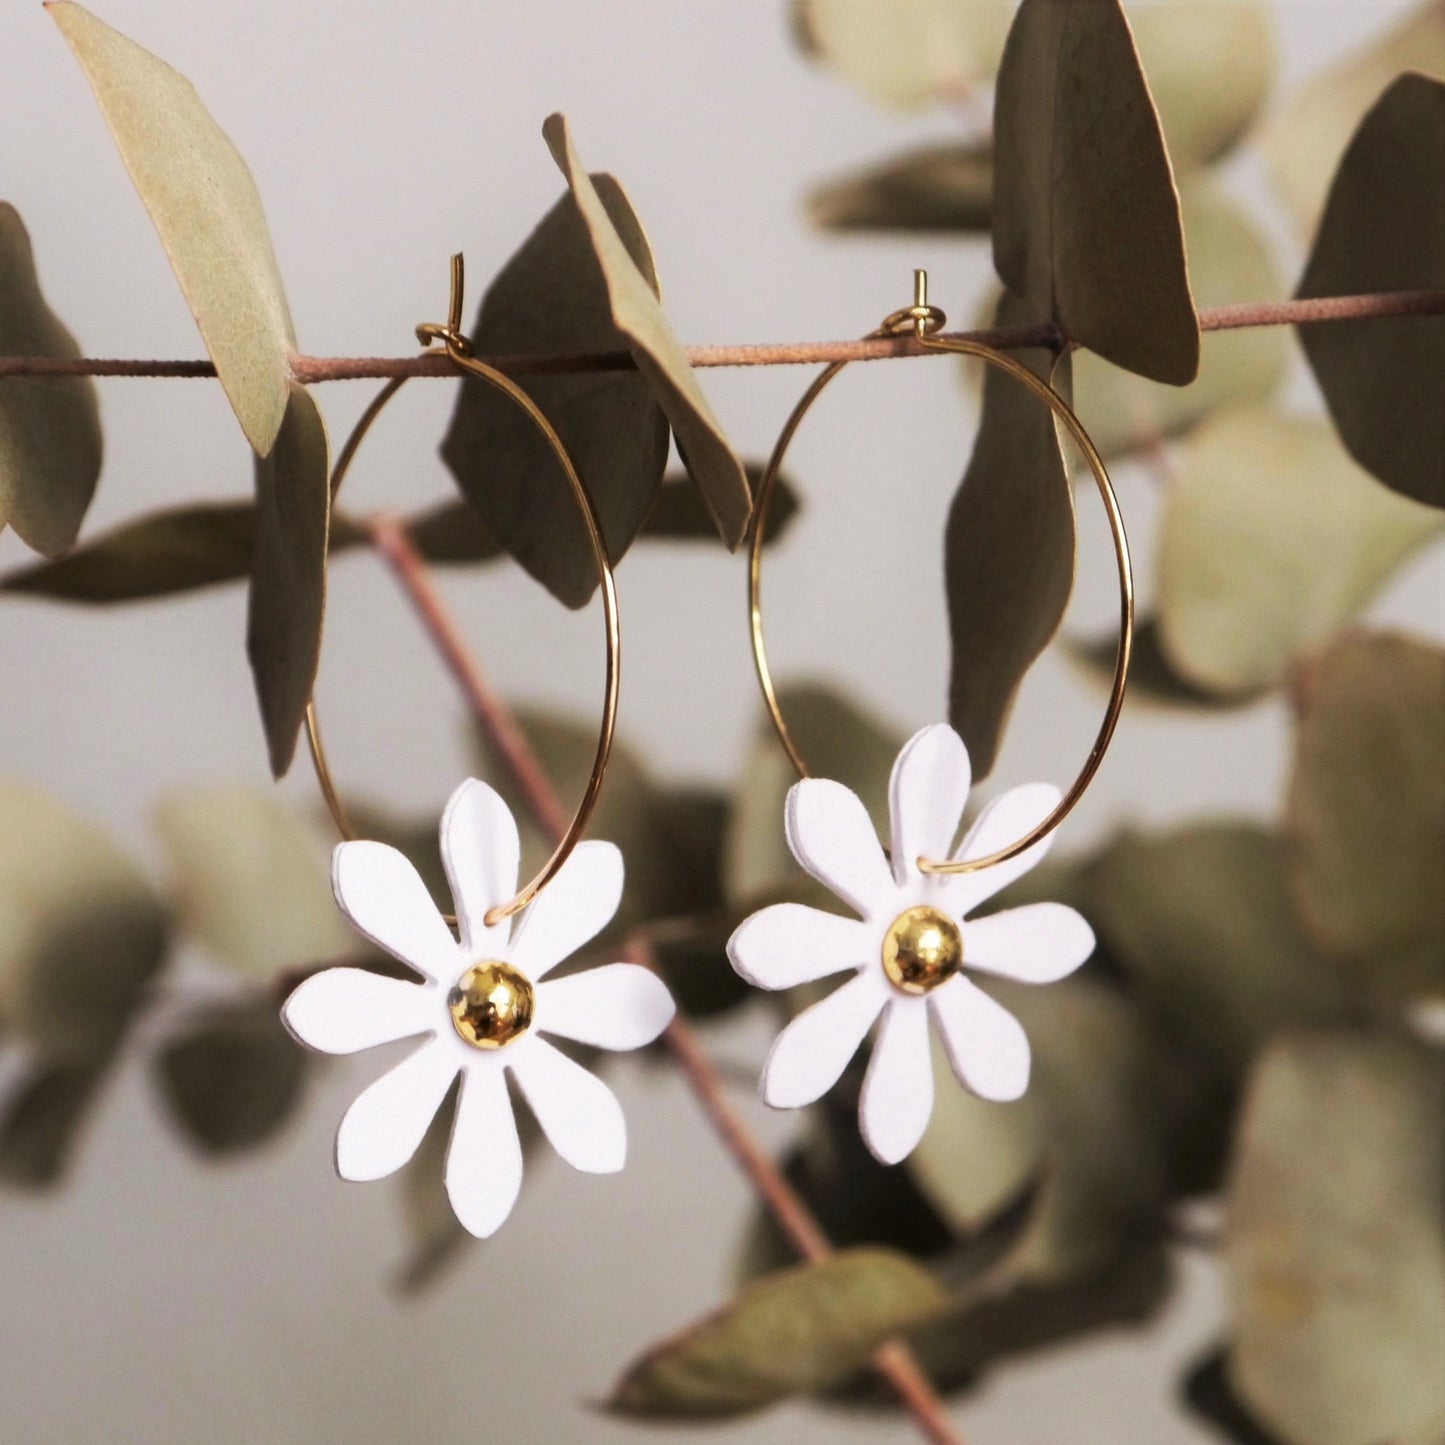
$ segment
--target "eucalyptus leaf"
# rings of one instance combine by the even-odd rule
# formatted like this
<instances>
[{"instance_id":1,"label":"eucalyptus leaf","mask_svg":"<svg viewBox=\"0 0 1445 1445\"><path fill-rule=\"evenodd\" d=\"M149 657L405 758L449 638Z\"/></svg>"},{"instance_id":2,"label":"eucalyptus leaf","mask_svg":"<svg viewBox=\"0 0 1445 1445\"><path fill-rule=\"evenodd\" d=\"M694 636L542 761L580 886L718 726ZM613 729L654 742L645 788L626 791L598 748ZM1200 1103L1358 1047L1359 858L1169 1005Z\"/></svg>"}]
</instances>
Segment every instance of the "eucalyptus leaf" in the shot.
<instances>
[{"instance_id":1,"label":"eucalyptus leaf","mask_svg":"<svg viewBox=\"0 0 1445 1445\"><path fill-rule=\"evenodd\" d=\"M975 84L991 80L998 67L1009 20L1009 0L892 0L884 6L873 0L793 0L794 29L804 49L836 67L864 93L888 105L911 106L933 100L956 101Z\"/></svg>"},{"instance_id":2,"label":"eucalyptus leaf","mask_svg":"<svg viewBox=\"0 0 1445 1445\"><path fill-rule=\"evenodd\" d=\"M1445 528L1445 514L1382 489L1343 452L1325 422L1282 415L1263 405L1223 409L1201 424L1181 446L1160 529L1156 604L1162 650L1180 676L1203 690L1246 696L1286 681L1295 667L1322 648L1410 555Z\"/></svg>"},{"instance_id":3,"label":"eucalyptus leaf","mask_svg":"<svg viewBox=\"0 0 1445 1445\"><path fill-rule=\"evenodd\" d=\"M9 524L28 546L47 556L55 556L72 546L95 489L101 467L102 445L97 395L90 377L14 378L0 382L0 529ZM0 201L0 354L71 359L81 355L74 338L49 308L41 292L28 233L15 208Z\"/></svg>"},{"instance_id":4,"label":"eucalyptus leaf","mask_svg":"<svg viewBox=\"0 0 1445 1445\"><path fill-rule=\"evenodd\" d=\"M1324 655L1313 673L1296 736L1294 765L1285 805L1290 889L1303 924L1321 947L1351 969L1374 994L1401 1001L1445 989L1445 907L1441 887L1445 867L1445 650L1401 636L1346 638Z\"/></svg>"},{"instance_id":5,"label":"eucalyptus leaf","mask_svg":"<svg viewBox=\"0 0 1445 1445\"><path fill-rule=\"evenodd\" d=\"M47 6L85 73L131 177L152 218L228 398L252 447L262 456L272 450L287 407L294 334L259 196L247 165L183 76L70 0L47 0Z\"/></svg>"},{"instance_id":6,"label":"eucalyptus leaf","mask_svg":"<svg viewBox=\"0 0 1445 1445\"><path fill-rule=\"evenodd\" d=\"M215 785L172 793L157 807L156 825L173 871L177 901L183 925L216 960L261 983L270 983L279 972L333 961L361 952L360 939L344 924L330 894L325 838L275 794L238 785Z\"/></svg>"},{"instance_id":7,"label":"eucalyptus leaf","mask_svg":"<svg viewBox=\"0 0 1445 1445\"><path fill-rule=\"evenodd\" d=\"M1085 350L1073 356L1075 407L1102 454L1111 458L1156 446L1162 438L1187 430L1222 404L1266 399L1277 391L1287 371L1291 348L1285 327L1260 327L1208 333L1201 338L1199 374L1188 387L1165 386L1128 372ZM1190 177L1181 188L1181 207L1193 293L1199 306L1225 306L1280 294L1283 284L1269 249L1254 222L1205 174ZM1158 14L1172 17L1173 6Z\"/></svg>"},{"instance_id":8,"label":"eucalyptus leaf","mask_svg":"<svg viewBox=\"0 0 1445 1445\"><path fill-rule=\"evenodd\" d=\"M1445 289L1445 189L1439 182L1445 167L1445 82L1407 74L1396 81L1362 121L1337 172L1298 295L1304 297ZM1441 404L1440 376L1445 370L1445 315L1364 319L1300 328L1301 339L1340 436L1356 460L1394 491L1445 509L1445 408Z\"/></svg>"},{"instance_id":9,"label":"eucalyptus leaf","mask_svg":"<svg viewBox=\"0 0 1445 1445\"><path fill-rule=\"evenodd\" d=\"M1221 1349L1213 1352L1195 1366L1184 1379L1182 1390L1184 1402L1190 1411L1216 1428L1237 1445L1286 1445L1279 1436L1266 1432L1241 1403L1229 1380L1227 1350Z\"/></svg>"},{"instance_id":10,"label":"eucalyptus leaf","mask_svg":"<svg viewBox=\"0 0 1445 1445\"><path fill-rule=\"evenodd\" d=\"M154 1083L184 1138L206 1155L223 1155L249 1150L271 1139L291 1116L299 1102L306 1071L306 1057L287 1033L272 999L263 995L260 999L216 1006L167 1041L153 1058Z\"/></svg>"},{"instance_id":11,"label":"eucalyptus leaf","mask_svg":"<svg viewBox=\"0 0 1445 1445\"><path fill-rule=\"evenodd\" d=\"M1362 117L1401 72L1416 71L1445 80L1445 0L1427 0L1373 44L1353 53L1300 88L1264 129L1264 148L1281 182L1284 194L1305 234L1313 233L1341 158Z\"/></svg>"},{"instance_id":12,"label":"eucalyptus leaf","mask_svg":"<svg viewBox=\"0 0 1445 1445\"><path fill-rule=\"evenodd\" d=\"M279 778L289 769L319 664L325 600L330 505L329 450L324 420L309 392L293 385L285 420L269 456L255 460L256 532L248 612L247 649L255 681L273 774Z\"/></svg>"},{"instance_id":13,"label":"eucalyptus leaf","mask_svg":"<svg viewBox=\"0 0 1445 1445\"><path fill-rule=\"evenodd\" d=\"M627 338L638 367L670 422L683 461L725 542L734 549L743 539L751 507L751 496L743 468L729 446L664 315L658 297L631 254L642 242L634 240L631 246L619 228L619 216L611 213L575 153L564 117L553 114L544 125L544 137L575 198L605 281L614 324Z\"/></svg>"},{"instance_id":14,"label":"eucalyptus leaf","mask_svg":"<svg viewBox=\"0 0 1445 1445\"><path fill-rule=\"evenodd\" d=\"M27 1072L0 1105L0 1184L36 1189L54 1186L62 1180L76 1149L79 1135L109 1069L109 1056L100 1062L43 1064Z\"/></svg>"},{"instance_id":15,"label":"eucalyptus leaf","mask_svg":"<svg viewBox=\"0 0 1445 1445\"><path fill-rule=\"evenodd\" d=\"M163 961L167 943L167 914L139 870L101 829L38 791L12 782L0 783L0 1020L7 1033L29 1044L41 1058L59 1064L92 1065L113 1051Z\"/></svg>"},{"instance_id":16,"label":"eucalyptus leaf","mask_svg":"<svg viewBox=\"0 0 1445 1445\"><path fill-rule=\"evenodd\" d=\"M1017 11L1000 68L995 100L994 264L1004 284L1057 324L1065 336L1129 371L1178 386L1193 381L1199 367L1200 336L1190 286L1178 196L1160 122L1119 0L1024 0Z\"/></svg>"},{"instance_id":17,"label":"eucalyptus leaf","mask_svg":"<svg viewBox=\"0 0 1445 1445\"><path fill-rule=\"evenodd\" d=\"M1296 1445L1436 1445L1445 1435L1445 1246L1440 1217L1445 1081L1440 1057L1395 1040L1314 1032L1285 1037L1262 1059L1249 1089L1229 1190L1225 1261L1235 1302L1235 1338L1227 1372L1244 1405L1270 1430Z\"/></svg>"},{"instance_id":18,"label":"eucalyptus leaf","mask_svg":"<svg viewBox=\"0 0 1445 1445\"><path fill-rule=\"evenodd\" d=\"M993 171L991 146L975 142L959 144L944 143L913 150L829 182L811 191L806 205L813 224L829 229L983 233L990 228L992 209Z\"/></svg>"},{"instance_id":19,"label":"eucalyptus leaf","mask_svg":"<svg viewBox=\"0 0 1445 1445\"><path fill-rule=\"evenodd\" d=\"M1127 700L1130 705L1149 704L1158 706L1220 709L1254 700L1252 694L1223 695L1197 687L1179 674L1161 648L1157 618L1146 614L1137 619L1128 678ZM1068 656L1094 684L1106 688L1111 685L1115 667L1118 640L1117 628L1099 639L1066 639Z\"/></svg>"},{"instance_id":20,"label":"eucalyptus leaf","mask_svg":"<svg viewBox=\"0 0 1445 1445\"><path fill-rule=\"evenodd\" d=\"M1006 724L1024 674L1056 634L1073 588L1076 541L1073 497L1056 422L1048 408L1016 379L990 366L985 375L981 412L972 456L949 512L945 534L945 577L951 641L950 720L966 742L976 779L985 778L994 766ZM1047 351L1021 351L1012 354L1068 397L1069 359L1056 362ZM1006 293L996 316L1001 326L1039 319L1033 308Z\"/></svg>"},{"instance_id":21,"label":"eucalyptus leaf","mask_svg":"<svg viewBox=\"0 0 1445 1445\"><path fill-rule=\"evenodd\" d=\"M585 523L559 461L531 419L510 399L479 377L465 376L442 448L443 457L487 533L569 607L584 606L598 586L597 568ZM619 561L635 538L656 496L668 454L668 423L645 378L632 370L575 374L541 374L527 379L527 392L555 428L597 511L610 560ZM551 350L582 352L624 350L628 340L613 321L608 286L575 197L565 192L489 286L470 336L479 355ZM589 179L604 220L655 301L659 287L650 247L626 193L610 175L598 174Z\"/></svg>"},{"instance_id":22,"label":"eucalyptus leaf","mask_svg":"<svg viewBox=\"0 0 1445 1445\"><path fill-rule=\"evenodd\" d=\"M743 1288L728 1305L676 1336L657 1345L632 1364L615 1387L606 1407L613 1413L634 1418L682 1420L720 1419L753 1412L795 1396L811 1394L843 1380L885 1341L903 1329L942 1312L948 1296L921 1266L892 1251L864 1249L842 1252L823 1262L800 1265L766 1276Z\"/></svg>"}]
</instances>

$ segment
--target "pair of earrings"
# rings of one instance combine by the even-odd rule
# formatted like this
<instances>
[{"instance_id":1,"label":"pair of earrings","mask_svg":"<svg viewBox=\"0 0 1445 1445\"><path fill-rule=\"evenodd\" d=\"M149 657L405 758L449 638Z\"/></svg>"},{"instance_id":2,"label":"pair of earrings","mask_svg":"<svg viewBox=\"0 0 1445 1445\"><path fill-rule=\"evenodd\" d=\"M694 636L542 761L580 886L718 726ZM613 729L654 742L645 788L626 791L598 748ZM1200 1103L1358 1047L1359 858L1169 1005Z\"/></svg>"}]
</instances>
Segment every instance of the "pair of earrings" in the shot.
<instances>
[{"instance_id":1,"label":"pair of earrings","mask_svg":"<svg viewBox=\"0 0 1445 1445\"><path fill-rule=\"evenodd\" d=\"M620 638L614 582L595 509L554 428L517 383L475 357L461 330L462 271L455 257L449 323L418 327L419 340L441 342L454 365L499 390L529 416L561 463L588 530L601 584L607 639L606 701L593 772L574 820L539 874L518 891L520 847L516 821L497 791L473 778L455 791L441 819L441 848L456 917L440 914L416 870L396 848L355 837L332 784L314 708L307 725L318 780L344 839L333 852L332 882L339 907L359 932L417 974L411 982L348 966L321 970L294 989L281 1013L294 1037L322 1053L345 1054L412 1037L424 1042L353 1101L337 1133L335 1161L342 1178L369 1181L395 1172L411 1158L460 1075L461 1083L445 1166L446 1191L463 1226L486 1238L506 1220L521 1187L522 1153L506 1079L509 1070L554 1150L580 1171L614 1173L625 1164L626 1128L620 1105L607 1085L548 1041L548 1036L609 1050L633 1050L654 1041L673 1019L674 1003L661 979L640 965L616 962L548 978L608 925L622 899L623 861L614 844L582 839L606 771L617 711ZM1060 903L1039 903L969 919L986 900L1036 864L1103 759L1122 703L1133 635L1133 594L1127 542L1105 465L1064 399L1031 371L977 342L939 336L944 314L927 303L925 273L916 272L914 305L889 316L873 336L910 336L928 348L978 356L1034 391L1077 442L1100 488L1115 540L1121 593L1121 638L1107 714L1084 769L1066 795L1045 783L1015 788L989 803L954 851L972 780L966 747L946 723L923 728L899 753L890 781L890 858L857 795L838 782L810 777L782 714L768 667L761 622L761 540L774 482L795 429L843 362L822 371L785 425L758 490L749 559L749 607L757 674L779 738L802 778L787 795L784 829L794 858L853 912L851 917L785 901L763 909L740 924L727 945L732 967L760 989L781 990L847 973L851 977L788 1024L772 1046L760 1080L763 1099L778 1109L812 1104L833 1086L881 1016L860 1099L860 1129L870 1151L885 1164L901 1161L921 1140L934 1102L929 1016L960 1084L988 1100L1014 1100L1028 1087L1030 1046L1017 1020L967 977L972 970L1041 985L1065 977L1093 952L1094 938L1082 916ZM399 380L380 393L343 448L334 486Z\"/></svg>"}]
</instances>

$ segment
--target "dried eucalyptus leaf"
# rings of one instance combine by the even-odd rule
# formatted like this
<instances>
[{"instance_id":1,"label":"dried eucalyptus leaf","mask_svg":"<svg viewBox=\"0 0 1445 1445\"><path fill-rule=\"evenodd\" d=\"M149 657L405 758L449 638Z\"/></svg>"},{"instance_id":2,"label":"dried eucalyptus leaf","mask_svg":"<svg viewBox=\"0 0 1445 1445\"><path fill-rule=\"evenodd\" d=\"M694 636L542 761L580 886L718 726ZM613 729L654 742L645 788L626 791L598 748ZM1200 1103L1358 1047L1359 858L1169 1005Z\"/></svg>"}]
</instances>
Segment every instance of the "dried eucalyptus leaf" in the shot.
<instances>
[{"instance_id":1,"label":"dried eucalyptus leaf","mask_svg":"<svg viewBox=\"0 0 1445 1445\"><path fill-rule=\"evenodd\" d=\"M544 138L569 184L588 231L607 288L614 324L628 339L635 360L670 423L686 467L725 542L734 549L743 539L751 507L751 496L742 466L731 450L662 311L658 297L634 261L627 241L618 229L618 215L611 214L573 149L565 118L554 114L544 125Z\"/></svg>"},{"instance_id":2,"label":"dried eucalyptus leaf","mask_svg":"<svg viewBox=\"0 0 1445 1445\"><path fill-rule=\"evenodd\" d=\"M1379 636L1345 639L1325 654L1315 669L1297 732L1294 767L1286 801L1289 885L1302 922L1321 947L1352 969L1372 992L1401 1001L1445 989L1445 908L1441 888L1445 866L1445 651L1402 636Z\"/></svg>"},{"instance_id":3,"label":"dried eucalyptus leaf","mask_svg":"<svg viewBox=\"0 0 1445 1445\"><path fill-rule=\"evenodd\" d=\"M1340 161L1362 117L1400 73L1412 70L1445 80L1445 0L1428 0L1374 44L1353 54L1300 89L1264 130L1264 147L1280 179L1286 199L1305 233L1313 232Z\"/></svg>"},{"instance_id":4,"label":"dried eucalyptus leaf","mask_svg":"<svg viewBox=\"0 0 1445 1445\"><path fill-rule=\"evenodd\" d=\"M842 1252L828 1260L782 1270L744 1287L727 1306L647 1352L625 1372L606 1405L610 1412L627 1417L680 1420L718 1419L741 1415L834 1385L860 1366L878 1346L901 1331L943 1311L948 1296L920 1265L889 1250L863 1249Z\"/></svg>"},{"instance_id":5,"label":"dried eucalyptus leaf","mask_svg":"<svg viewBox=\"0 0 1445 1445\"><path fill-rule=\"evenodd\" d=\"M0 1184L32 1189L48 1188L61 1182L77 1144L79 1134L108 1071L109 1057L99 1063L44 1064L30 1071L0 1105Z\"/></svg>"},{"instance_id":6,"label":"dried eucalyptus leaf","mask_svg":"<svg viewBox=\"0 0 1445 1445\"><path fill-rule=\"evenodd\" d=\"M168 917L140 871L101 829L39 792L9 781L0 785L0 1019L7 1033L26 1042L48 1062L92 1063L112 1050L165 958Z\"/></svg>"},{"instance_id":7,"label":"dried eucalyptus leaf","mask_svg":"<svg viewBox=\"0 0 1445 1445\"><path fill-rule=\"evenodd\" d=\"M1025 673L1056 634L1073 588L1076 548L1073 494L1056 424L1048 408L1014 378L990 366L984 380L982 407L972 456L949 512L945 535L945 577L951 640L950 720L966 742L977 780L992 771L1012 706ZM1022 351L1013 355L1068 396L1069 359L1054 363L1050 352ZM1000 326L1038 320L1036 308L1005 294L996 315Z\"/></svg>"},{"instance_id":8,"label":"dried eucalyptus leaf","mask_svg":"<svg viewBox=\"0 0 1445 1445\"><path fill-rule=\"evenodd\" d=\"M218 785L171 793L156 809L156 825L173 871L177 903L183 925L216 960L262 983L270 983L280 971L321 964L356 952L360 943L339 915L329 888L326 839L299 814L271 793L239 785Z\"/></svg>"},{"instance_id":9,"label":"dried eucalyptus leaf","mask_svg":"<svg viewBox=\"0 0 1445 1445\"><path fill-rule=\"evenodd\" d=\"M1122 369L1087 351L1074 355L1074 399L1077 410L1102 454L1110 458L1155 446L1161 439L1186 430L1223 404L1266 399L1277 391L1287 371L1291 347L1284 327L1263 327L1206 333L1201 339L1199 374L1188 387L1165 386ZM1190 178L1181 188L1181 206L1193 294L1201 307L1229 305L1280 294L1283 284L1269 249L1254 222L1205 175Z\"/></svg>"},{"instance_id":10,"label":"dried eucalyptus leaf","mask_svg":"<svg viewBox=\"0 0 1445 1445\"><path fill-rule=\"evenodd\" d=\"M319 664L325 600L330 501L328 440L324 421L311 395L303 387L293 386L284 422L268 456L255 460L256 535L248 609L247 650L255 681L273 774L279 778L289 769Z\"/></svg>"},{"instance_id":11,"label":"dried eucalyptus leaf","mask_svg":"<svg viewBox=\"0 0 1445 1445\"><path fill-rule=\"evenodd\" d=\"M1177 190L1164 138L1127 21L1118 0L1024 0L1017 12L1000 67L995 104L994 264L1004 284L1058 324L1067 337L1123 368L1161 382L1186 385L1198 372L1200 338L1190 286Z\"/></svg>"},{"instance_id":12,"label":"dried eucalyptus leaf","mask_svg":"<svg viewBox=\"0 0 1445 1445\"><path fill-rule=\"evenodd\" d=\"M808 196L807 211L813 224L829 229L985 233L991 225L993 178L992 149L984 143L937 144L910 151L816 187Z\"/></svg>"},{"instance_id":13,"label":"dried eucalyptus leaf","mask_svg":"<svg viewBox=\"0 0 1445 1445\"><path fill-rule=\"evenodd\" d=\"M1128 680L1127 700L1131 705L1146 704L1162 706L1218 709L1253 701L1253 694L1224 695L1199 688L1181 676L1161 648L1157 619L1145 614L1136 623ZM1116 630L1098 639L1066 639L1067 654L1092 682L1106 688L1112 683L1119 639Z\"/></svg>"},{"instance_id":14,"label":"dried eucalyptus leaf","mask_svg":"<svg viewBox=\"0 0 1445 1445\"><path fill-rule=\"evenodd\" d=\"M1217 0L1174 0L1166 7L1141 7L1131 10L1130 23L1145 75L1159 115L1171 160L1180 172L1213 163L1232 150L1255 123L1267 99L1274 75L1274 46L1267 6L1256 0L1221 3Z\"/></svg>"},{"instance_id":15,"label":"dried eucalyptus leaf","mask_svg":"<svg viewBox=\"0 0 1445 1445\"><path fill-rule=\"evenodd\" d=\"M597 568L587 530L562 467L533 422L509 399L478 377L466 376L460 387L441 455L479 518L481 529L569 607L584 606L598 586ZM637 534L661 483L668 450L668 423L645 378L632 371L530 376L526 389L558 433L597 511L611 561L620 561ZM576 199L568 191L555 204L491 284L483 298L471 338L480 355L550 350L585 352L626 350L627 338L613 321L608 286ZM604 220L655 301L658 284L650 247L625 192L610 175L589 178Z\"/></svg>"},{"instance_id":16,"label":"dried eucalyptus leaf","mask_svg":"<svg viewBox=\"0 0 1445 1445\"><path fill-rule=\"evenodd\" d=\"M1266 1428L1299 1445L1436 1445L1445 1435L1445 1247L1440 1220L1445 1084L1440 1057L1398 1041L1346 1034L1309 1033L1284 1037L1261 1061L1250 1086L1229 1187L1225 1261L1235 1300L1235 1339L1228 1366L1231 1384Z\"/></svg>"},{"instance_id":17,"label":"dried eucalyptus leaf","mask_svg":"<svg viewBox=\"0 0 1445 1445\"><path fill-rule=\"evenodd\" d=\"M259 195L245 162L202 103L190 82L162 61L100 21L73 0L48 0L47 6L84 70L132 180L152 218L227 396L253 449L261 456L269 452L284 422L295 337Z\"/></svg>"},{"instance_id":18,"label":"dried eucalyptus leaf","mask_svg":"<svg viewBox=\"0 0 1445 1445\"><path fill-rule=\"evenodd\" d=\"M1184 1403L1190 1412L1214 1427L1237 1445L1287 1445L1279 1436L1266 1432L1240 1402L1229 1380L1228 1350L1222 1349L1213 1352L1197 1364L1184 1379L1181 1392Z\"/></svg>"},{"instance_id":19,"label":"dried eucalyptus leaf","mask_svg":"<svg viewBox=\"0 0 1445 1445\"><path fill-rule=\"evenodd\" d=\"M1167 493L1160 533L1156 603L1161 647L1177 673L1200 689L1246 696L1286 681L1295 667L1323 647L1409 556L1445 527L1445 514L1379 488L1341 449L1327 424L1313 419L1284 416L1264 405L1223 409L1201 424L1181 445L1175 477Z\"/></svg>"},{"instance_id":20,"label":"dried eucalyptus leaf","mask_svg":"<svg viewBox=\"0 0 1445 1445\"><path fill-rule=\"evenodd\" d=\"M0 591L78 604L108 604L168 597L246 578L252 571L256 533L255 502L201 503L156 511L120 525L83 544L63 558L18 569L0 579ZM364 544L368 538L363 526L342 514L332 513L329 530L329 549L332 555Z\"/></svg>"},{"instance_id":21,"label":"dried eucalyptus leaf","mask_svg":"<svg viewBox=\"0 0 1445 1445\"><path fill-rule=\"evenodd\" d=\"M154 1082L174 1122L188 1142L207 1155L224 1155L251 1149L269 1140L289 1119L298 1105L306 1072L306 1056L287 1033L272 1000L266 997L215 1007L165 1043L153 1059Z\"/></svg>"},{"instance_id":22,"label":"dried eucalyptus leaf","mask_svg":"<svg viewBox=\"0 0 1445 1445\"><path fill-rule=\"evenodd\" d=\"M102 445L97 395L91 378L15 378L0 382L0 528L10 525L27 545L47 556L55 556L72 546L93 495L101 467ZM71 334L49 308L41 292L28 233L15 208L0 201L0 354L75 359L81 351Z\"/></svg>"},{"instance_id":23,"label":"dried eucalyptus leaf","mask_svg":"<svg viewBox=\"0 0 1445 1445\"><path fill-rule=\"evenodd\" d=\"M793 0L794 29L802 48L832 65L865 94L888 105L913 106L932 100L952 101L966 94L974 84L991 80L998 67L1009 22L1009 0L892 0L885 6L873 0Z\"/></svg>"},{"instance_id":24,"label":"dried eucalyptus leaf","mask_svg":"<svg viewBox=\"0 0 1445 1445\"><path fill-rule=\"evenodd\" d=\"M1337 172L1299 293L1302 298L1445 288L1445 115L1445 82L1407 74L1396 81L1363 120ZM1445 315L1371 319L1300 327L1301 339L1340 436L1356 460L1394 491L1445 509L1445 406L1441 405L1441 376L1445 369Z\"/></svg>"}]
</instances>

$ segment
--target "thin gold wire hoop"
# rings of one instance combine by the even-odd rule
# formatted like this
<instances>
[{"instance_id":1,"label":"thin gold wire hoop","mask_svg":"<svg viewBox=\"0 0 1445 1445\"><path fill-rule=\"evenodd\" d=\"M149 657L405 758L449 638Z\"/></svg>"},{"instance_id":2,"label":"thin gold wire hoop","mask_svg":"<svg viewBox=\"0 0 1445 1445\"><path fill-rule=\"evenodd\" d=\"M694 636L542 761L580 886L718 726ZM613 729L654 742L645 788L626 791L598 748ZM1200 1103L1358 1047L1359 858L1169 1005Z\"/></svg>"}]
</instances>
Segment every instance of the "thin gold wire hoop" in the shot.
<instances>
[{"instance_id":1,"label":"thin gold wire hoop","mask_svg":"<svg viewBox=\"0 0 1445 1445\"><path fill-rule=\"evenodd\" d=\"M1078 445L1094 477L1108 519L1116 555L1120 600L1120 640L1104 719L1081 771L1056 808L1039 824L1010 845L977 859L942 861L921 857L916 860L921 871L933 874L960 874L982 870L1016 857L1052 832L1071 812L1097 773L1114 733L1123 704L1134 641L1135 600L1129 544L1118 500L1102 457L1068 403L1049 384L1013 358L975 341L937 336L946 319L943 312L927 302L927 272L914 271L914 305L891 314L869 338L909 335L931 350L977 357L1011 376L1042 400ZM781 465L798 427L821 393L849 363L838 360L821 371L801 397L783 427L759 485L752 521L749 556L748 585L751 643L756 672L770 717L784 750L802 778L810 773L783 715L768 663L762 623L761 567L765 520Z\"/></svg>"},{"instance_id":2,"label":"thin gold wire hoop","mask_svg":"<svg viewBox=\"0 0 1445 1445\"><path fill-rule=\"evenodd\" d=\"M463 257L459 254L451 257L449 318L447 324L423 323L415 330L424 347L440 340L453 364L496 389L518 406L536 426L562 467L585 524L597 569L603 606L606 641L606 669L603 716L591 773L574 817L545 865L510 901L492 908L484 917L489 926L524 909L558 873L581 840L599 798L612 747L618 708L621 657L619 617L615 581L596 509L559 435L531 397L509 377L473 356L470 343L460 329L464 286ZM358 836L336 789L320 729L314 698L308 705L304 724L318 786L340 835L350 841ZM367 406L338 454L329 485L334 499L360 446L379 414L408 378L396 376L386 384Z\"/></svg>"}]
</instances>

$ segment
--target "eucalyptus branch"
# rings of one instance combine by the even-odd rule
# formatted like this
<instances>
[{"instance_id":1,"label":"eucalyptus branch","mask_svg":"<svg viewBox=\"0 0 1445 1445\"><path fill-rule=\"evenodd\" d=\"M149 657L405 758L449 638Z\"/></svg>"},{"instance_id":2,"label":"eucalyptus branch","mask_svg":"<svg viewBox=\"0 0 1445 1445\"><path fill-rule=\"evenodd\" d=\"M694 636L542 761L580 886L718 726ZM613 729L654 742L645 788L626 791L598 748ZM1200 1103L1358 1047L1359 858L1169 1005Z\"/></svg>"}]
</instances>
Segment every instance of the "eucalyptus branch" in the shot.
<instances>
[{"instance_id":1,"label":"eucalyptus branch","mask_svg":"<svg viewBox=\"0 0 1445 1445\"><path fill-rule=\"evenodd\" d=\"M1289 325L1311 325L1361 319L1445 314L1445 291L1411 291L1246 303L1199 310L1199 329L1207 332ZM774 343L691 347L685 352L693 368L773 366L878 360L940 354L909 337L887 337L834 342ZM208 361L0 356L0 377L73 377L78 376L208 378L217 374ZM397 357L331 357L299 355L290 358L292 375L301 383L356 379L456 377L456 366L439 353ZM635 360L628 350L510 354L478 358L511 375L635 370ZM1059 348L1067 341L1052 324L941 333L945 339L970 340L1001 350L1037 347Z\"/></svg>"},{"instance_id":2,"label":"eucalyptus branch","mask_svg":"<svg viewBox=\"0 0 1445 1445\"><path fill-rule=\"evenodd\" d=\"M491 689L448 612L428 568L399 520L381 515L367 523L374 548L394 574L466 698L486 738L520 790L538 822L553 839L561 838L568 824L567 812L541 765L504 702ZM727 1098L724 1084L690 1026L677 1015L662 1037L720 1138L799 1255L812 1263L832 1255L831 1245L815 1217L751 1134ZM872 1365L887 1381L932 1445L965 1445L948 1418L944 1406L907 1346L894 1340L878 1348ZM656 968L646 943L635 939L625 951L630 961Z\"/></svg>"}]
</instances>

